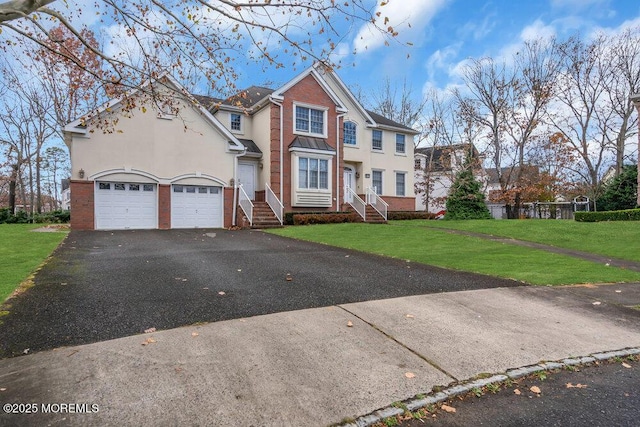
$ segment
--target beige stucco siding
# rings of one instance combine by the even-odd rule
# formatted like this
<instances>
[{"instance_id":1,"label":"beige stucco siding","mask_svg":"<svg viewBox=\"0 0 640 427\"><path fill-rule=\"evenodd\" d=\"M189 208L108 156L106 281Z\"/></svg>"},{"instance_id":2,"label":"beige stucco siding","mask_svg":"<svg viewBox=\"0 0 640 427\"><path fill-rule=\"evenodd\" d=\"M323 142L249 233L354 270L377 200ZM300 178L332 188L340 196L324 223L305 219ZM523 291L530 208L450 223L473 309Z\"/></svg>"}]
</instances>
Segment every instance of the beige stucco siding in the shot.
<instances>
[{"instance_id":1,"label":"beige stucco siding","mask_svg":"<svg viewBox=\"0 0 640 427\"><path fill-rule=\"evenodd\" d=\"M86 179L92 179L109 171L116 173L142 172L156 178L161 182L168 183L180 177L190 176L213 177L227 184L233 176L234 154L228 150L228 138L205 119L199 111L190 106L182 105L179 116L172 119L158 118L154 109L148 106L145 113L140 108L131 112L132 117L120 117L113 133L105 134L99 128L84 136L74 134L71 141L72 175L74 179L78 178L80 169L84 170Z\"/></svg>"}]
</instances>

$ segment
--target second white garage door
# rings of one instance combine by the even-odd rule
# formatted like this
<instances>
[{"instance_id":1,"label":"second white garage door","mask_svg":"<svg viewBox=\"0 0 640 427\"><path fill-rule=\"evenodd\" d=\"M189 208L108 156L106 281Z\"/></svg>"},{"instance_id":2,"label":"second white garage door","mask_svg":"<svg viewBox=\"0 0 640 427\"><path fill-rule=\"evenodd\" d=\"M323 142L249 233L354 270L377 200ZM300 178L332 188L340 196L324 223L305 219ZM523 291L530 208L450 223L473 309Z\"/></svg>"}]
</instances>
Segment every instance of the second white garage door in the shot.
<instances>
[{"instance_id":1,"label":"second white garage door","mask_svg":"<svg viewBox=\"0 0 640 427\"><path fill-rule=\"evenodd\" d=\"M171 210L171 216L172 228L219 228L223 227L222 203L222 187L206 186L172 185Z\"/></svg>"}]
</instances>

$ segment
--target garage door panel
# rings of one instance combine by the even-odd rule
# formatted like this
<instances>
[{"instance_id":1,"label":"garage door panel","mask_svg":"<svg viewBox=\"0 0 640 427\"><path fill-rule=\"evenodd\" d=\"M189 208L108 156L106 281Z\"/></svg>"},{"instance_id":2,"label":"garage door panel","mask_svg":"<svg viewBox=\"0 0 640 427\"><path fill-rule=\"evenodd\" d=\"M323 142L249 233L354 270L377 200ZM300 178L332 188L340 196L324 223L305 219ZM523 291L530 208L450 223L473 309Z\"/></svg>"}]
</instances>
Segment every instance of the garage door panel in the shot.
<instances>
[{"instance_id":1,"label":"garage door panel","mask_svg":"<svg viewBox=\"0 0 640 427\"><path fill-rule=\"evenodd\" d=\"M192 186L174 185L172 189L172 211L171 215L172 221L172 228L215 228L222 227L222 194L220 187Z\"/></svg>"},{"instance_id":2,"label":"garage door panel","mask_svg":"<svg viewBox=\"0 0 640 427\"><path fill-rule=\"evenodd\" d=\"M95 209L96 229L150 229L157 228L157 194L155 184L150 184L103 182L98 182L96 186L95 199Z\"/></svg>"}]
</instances>

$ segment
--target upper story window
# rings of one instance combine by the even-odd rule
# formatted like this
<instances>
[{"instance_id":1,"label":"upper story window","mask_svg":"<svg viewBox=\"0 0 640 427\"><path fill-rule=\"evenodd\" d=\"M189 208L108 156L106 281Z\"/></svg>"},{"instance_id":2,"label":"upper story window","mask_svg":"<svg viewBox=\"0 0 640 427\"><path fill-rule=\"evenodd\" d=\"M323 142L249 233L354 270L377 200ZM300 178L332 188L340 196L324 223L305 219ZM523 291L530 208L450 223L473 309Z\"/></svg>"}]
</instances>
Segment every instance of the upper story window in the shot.
<instances>
[{"instance_id":1,"label":"upper story window","mask_svg":"<svg viewBox=\"0 0 640 427\"><path fill-rule=\"evenodd\" d=\"M375 150L382 150L383 146L382 145L382 131L373 129L375 130L372 130L372 149Z\"/></svg>"},{"instance_id":2,"label":"upper story window","mask_svg":"<svg viewBox=\"0 0 640 427\"><path fill-rule=\"evenodd\" d=\"M405 135L403 134L396 134L396 153L405 153L405 148L406 150L405 143Z\"/></svg>"},{"instance_id":3,"label":"upper story window","mask_svg":"<svg viewBox=\"0 0 640 427\"><path fill-rule=\"evenodd\" d=\"M418 170L422 169L422 164L421 159L417 158L419 159L415 159L414 163L414 167L417 171Z\"/></svg>"},{"instance_id":4,"label":"upper story window","mask_svg":"<svg viewBox=\"0 0 640 427\"><path fill-rule=\"evenodd\" d=\"M235 113L231 113L230 116L230 129L233 131L240 132L242 129L242 118L241 114Z\"/></svg>"},{"instance_id":5,"label":"upper story window","mask_svg":"<svg viewBox=\"0 0 640 427\"><path fill-rule=\"evenodd\" d=\"M343 139L345 145L356 145L356 133L357 123L350 121L345 121L343 125Z\"/></svg>"},{"instance_id":6,"label":"upper story window","mask_svg":"<svg viewBox=\"0 0 640 427\"><path fill-rule=\"evenodd\" d=\"M301 133L306 133L318 135L325 135L325 116L326 112L323 110L300 106L295 106L295 131Z\"/></svg>"}]
</instances>

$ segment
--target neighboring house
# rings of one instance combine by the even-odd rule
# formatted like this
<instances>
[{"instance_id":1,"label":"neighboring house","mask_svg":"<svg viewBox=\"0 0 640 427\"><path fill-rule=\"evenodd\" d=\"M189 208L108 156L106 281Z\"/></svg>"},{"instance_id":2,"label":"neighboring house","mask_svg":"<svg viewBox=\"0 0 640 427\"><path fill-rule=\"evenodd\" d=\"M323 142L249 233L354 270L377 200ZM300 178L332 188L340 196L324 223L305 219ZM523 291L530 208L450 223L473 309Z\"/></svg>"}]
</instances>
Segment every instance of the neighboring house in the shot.
<instances>
[{"instance_id":1,"label":"neighboring house","mask_svg":"<svg viewBox=\"0 0 640 427\"><path fill-rule=\"evenodd\" d=\"M254 222L254 209L266 201L281 221L283 212L326 212L343 210L350 206L364 214L367 202L380 210L413 210L415 205L413 174L413 137L418 132L364 109L334 72L316 64L276 90L254 86L227 100L190 95L170 76L163 77L160 84L150 83L158 92L169 86L175 99L169 109L130 96L126 101L136 106L122 115L123 101L113 101L92 116L76 120L65 127L65 140L70 150L72 168L71 191L72 229L95 229L228 227L243 221ZM100 129L105 123L115 123L116 131Z\"/></svg>"},{"instance_id":2,"label":"neighboring house","mask_svg":"<svg viewBox=\"0 0 640 427\"><path fill-rule=\"evenodd\" d=\"M486 175L482 166L482 159L476 147L471 143L442 146L415 148L415 166L416 210L425 210L432 213L437 213L445 209L447 196L457 173L462 169L469 154L473 160L474 175L481 183L486 184Z\"/></svg>"},{"instance_id":3,"label":"neighboring house","mask_svg":"<svg viewBox=\"0 0 640 427\"><path fill-rule=\"evenodd\" d=\"M61 182L61 190L62 188L61 197L61 209L64 210L70 210L71 202L70 204L71 199L70 186L70 179L62 179Z\"/></svg>"}]
</instances>

